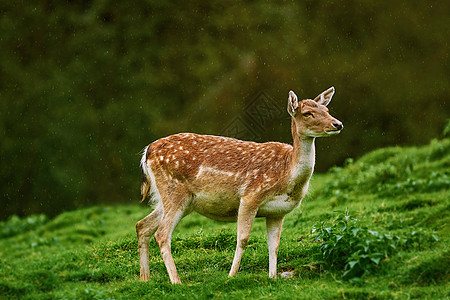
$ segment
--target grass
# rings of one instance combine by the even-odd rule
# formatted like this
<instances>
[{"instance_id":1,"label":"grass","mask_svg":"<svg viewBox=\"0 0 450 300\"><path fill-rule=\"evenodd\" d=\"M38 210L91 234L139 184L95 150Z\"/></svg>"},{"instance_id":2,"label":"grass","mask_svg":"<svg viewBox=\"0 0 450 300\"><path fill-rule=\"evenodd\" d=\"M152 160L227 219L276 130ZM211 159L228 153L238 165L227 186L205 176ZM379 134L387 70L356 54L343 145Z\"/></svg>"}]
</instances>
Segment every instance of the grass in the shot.
<instances>
[{"instance_id":1,"label":"grass","mask_svg":"<svg viewBox=\"0 0 450 300\"><path fill-rule=\"evenodd\" d=\"M397 299L426 298L443 299L450 297L450 250L449 246L450 196L450 139L433 140L428 146L405 148L393 147L372 152L357 161L349 160L344 168L332 168L327 174L314 176L311 189L301 207L287 216L284 224L278 259L278 272L293 271L293 278L268 279L268 254L264 220L258 218L253 227L249 244L244 253L239 274L232 278L227 277L234 253L236 240L236 224L215 222L198 215L193 214L183 219L174 233L172 245L173 254L183 285L171 285L155 241L151 240L150 249L151 282L139 282L139 266L134 225L137 221L150 212L149 208L137 205L106 207L92 207L64 213L51 220L42 215L23 218L12 217L0 225L0 299L94 299L177 298L203 299L212 297L232 299L253 298L350 299Z\"/></svg>"}]
</instances>

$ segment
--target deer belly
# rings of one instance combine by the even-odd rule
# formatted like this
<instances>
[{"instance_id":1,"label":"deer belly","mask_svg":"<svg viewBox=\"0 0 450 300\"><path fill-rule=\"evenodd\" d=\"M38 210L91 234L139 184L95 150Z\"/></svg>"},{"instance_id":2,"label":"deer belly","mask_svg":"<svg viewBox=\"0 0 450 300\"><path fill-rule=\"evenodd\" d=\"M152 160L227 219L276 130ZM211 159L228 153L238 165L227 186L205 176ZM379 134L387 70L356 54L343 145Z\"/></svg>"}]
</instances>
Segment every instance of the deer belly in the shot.
<instances>
[{"instance_id":1,"label":"deer belly","mask_svg":"<svg viewBox=\"0 0 450 300\"><path fill-rule=\"evenodd\" d=\"M289 195L283 194L285 195L280 195L270 198L263 203L259 208L257 213L257 217L283 216L291 211L300 205L301 201L297 201L288 196Z\"/></svg>"},{"instance_id":2,"label":"deer belly","mask_svg":"<svg viewBox=\"0 0 450 300\"><path fill-rule=\"evenodd\" d=\"M214 192L208 193L200 192L193 195L192 206L193 210L197 212L202 215L217 221L232 222L236 221L240 202L240 199L235 194L224 192Z\"/></svg>"}]
</instances>

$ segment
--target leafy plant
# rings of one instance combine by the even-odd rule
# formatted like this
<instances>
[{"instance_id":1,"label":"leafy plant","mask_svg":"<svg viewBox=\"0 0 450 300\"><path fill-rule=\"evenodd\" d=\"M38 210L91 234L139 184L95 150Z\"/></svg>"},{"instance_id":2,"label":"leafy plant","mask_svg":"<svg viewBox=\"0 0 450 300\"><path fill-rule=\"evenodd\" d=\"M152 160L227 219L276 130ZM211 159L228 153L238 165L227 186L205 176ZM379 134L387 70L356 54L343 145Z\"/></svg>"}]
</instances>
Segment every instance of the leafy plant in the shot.
<instances>
[{"instance_id":1,"label":"leafy plant","mask_svg":"<svg viewBox=\"0 0 450 300\"><path fill-rule=\"evenodd\" d=\"M320 249L325 266L329 269L338 271L342 271L342 279L355 280L363 276L374 273L383 261L388 259L396 250L405 249L422 244L429 245L439 239L433 234L429 234L422 229L420 229L398 235L387 232L382 232L366 227L346 212L343 214L339 214L331 223L323 222L314 226L312 231L315 240L321 243Z\"/></svg>"}]
</instances>

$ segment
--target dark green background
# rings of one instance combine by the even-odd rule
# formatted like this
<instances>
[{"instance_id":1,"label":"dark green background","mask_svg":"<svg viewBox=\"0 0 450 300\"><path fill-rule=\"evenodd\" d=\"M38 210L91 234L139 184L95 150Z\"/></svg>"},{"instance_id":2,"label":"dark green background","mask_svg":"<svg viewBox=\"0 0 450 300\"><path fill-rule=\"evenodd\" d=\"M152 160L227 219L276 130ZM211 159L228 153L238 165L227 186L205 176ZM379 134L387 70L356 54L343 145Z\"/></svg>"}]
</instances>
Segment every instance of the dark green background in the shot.
<instances>
[{"instance_id":1,"label":"dark green background","mask_svg":"<svg viewBox=\"0 0 450 300\"><path fill-rule=\"evenodd\" d=\"M245 124L252 124L242 112L262 91L284 110L289 89L293 89L300 98L311 98L332 85L337 89L330 107L332 114L344 122L345 128L341 135L317 141L317 170L322 171L351 157L355 158L372 149L388 145L423 144L440 135L450 111L449 95L450 73L448 52L450 2L446 1L245 1L241 2L229 1L94 1L0 1L0 175L1 219L13 213L21 215L40 212L52 215L64 210L97 203L138 203L140 179L139 153L143 147L155 139L177 132L220 134L231 121L241 115ZM291 143L289 116L270 117L258 134L258 141L278 140Z\"/></svg>"}]
</instances>

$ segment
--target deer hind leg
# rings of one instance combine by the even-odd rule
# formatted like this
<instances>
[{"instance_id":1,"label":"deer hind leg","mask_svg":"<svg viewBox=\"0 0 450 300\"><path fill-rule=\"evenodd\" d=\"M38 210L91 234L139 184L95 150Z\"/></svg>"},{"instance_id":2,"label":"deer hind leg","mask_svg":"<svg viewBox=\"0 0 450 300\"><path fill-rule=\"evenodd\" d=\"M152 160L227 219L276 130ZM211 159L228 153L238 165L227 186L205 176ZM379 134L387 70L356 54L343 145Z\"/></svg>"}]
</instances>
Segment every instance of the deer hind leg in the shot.
<instances>
[{"instance_id":1,"label":"deer hind leg","mask_svg":"<svg viewBox=\"0 0 450 300\"><path fill-rule=\"evenodd\" d=\"M136 224L136 229L138 240L138 245L140 265L140 281L147 281L150 279L149 260L149 242L151 237L155 232L160 224L162 213L162 206L159 204L154 210L154 211L147 216L141 220Z\"/></svg>"},{"instance_id":2,"label":"deer hind leg","mask_svg":"<svg viewBox=\"0 0 450 300\"><path fill-rule=\"evenodd\" d=\"M244 250L248 242L250 235L252 225L257 212L258 206L252 205L252 203L246 203L245 199L242 198L238 213L237 230L237 245L236 249L235 254L229 276L233 276L238 273L239 267Z\"/></svg>"},{"instance_id":3,"label":"deer hind leg","mask_svg":"<svg viewBox=\"0 0 450 300\"><path fill-rule=\"evenodd\" d=\"M281 231L284 218L284 216L280 218L272 218L266 217L266 225L267 235L269 254L269 277L276 279L277 275L277 255L279 247Z\"/></svg>"},{"instance_id":4,"label":"deer hind leg","mask_svg":"<svg viewBox=\"0 0 450 300\"><path fill-rule=\"evenodd\" d=\"M169 193L162 193L163 204L165 199L171 200L164 206L164 212L159 226L155 234L155 239L158 245L163 260L169 275L172 284L181 283L171 252L171 240L172 234L179 221L190 212L188 207L189 195L187 191L180 188L172 191Z\"/></svg>"}]
</instances>

